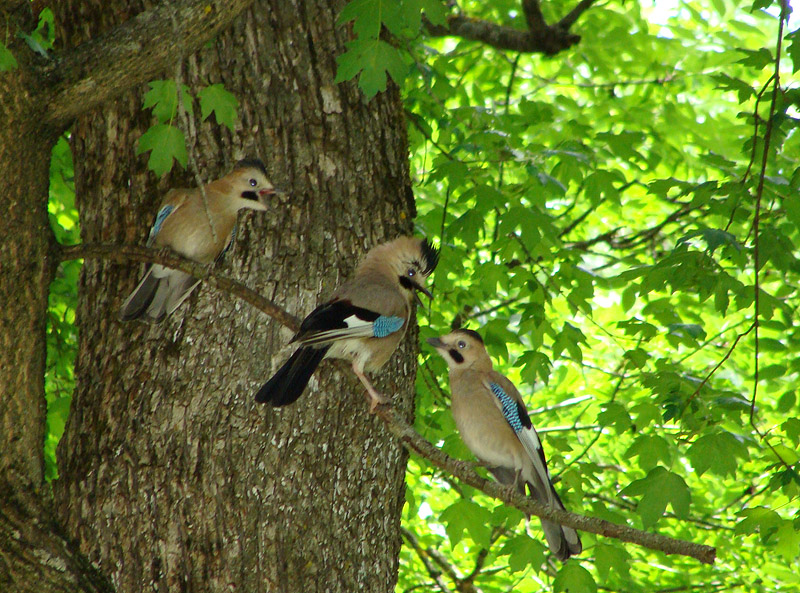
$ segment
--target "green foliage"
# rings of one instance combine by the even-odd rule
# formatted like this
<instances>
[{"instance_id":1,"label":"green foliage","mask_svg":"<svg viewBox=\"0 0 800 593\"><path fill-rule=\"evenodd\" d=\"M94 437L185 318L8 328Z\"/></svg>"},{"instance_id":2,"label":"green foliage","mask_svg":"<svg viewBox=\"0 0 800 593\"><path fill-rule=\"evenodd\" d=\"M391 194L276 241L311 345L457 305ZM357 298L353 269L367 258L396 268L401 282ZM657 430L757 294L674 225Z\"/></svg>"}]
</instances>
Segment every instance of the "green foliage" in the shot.
<instances>
[{"instance_id":1,"label":"green foliage","mask_svg":"<svg viewBox=\"0 0 800 593\"><path fill-rule=\"evenodd\" d=\"M31 49L43 57L48 58L47 52L53 47L55 39L54 18L54 14L50 8L44 8L39 14L39 19L37 27L34 31L29 34L22 31L18 31L18 36L24 40Z\"/></svg>"},{"instance_id":2,"label":"green foliage","mask_svg":"<svg viewBox=\"0 0 800 593\"><path fill-rule=\"evenodd\" d=\"M656 582L659 590L800 590L794 568L798 555L800 478L799 365L794 363L800 353L795 312L800 304L798 135L800 92L795 87L797 31L785 36L778 96L759 211L758 360L755 356L755 206L772 91L778 3L768 2L765 10L719 0L707 3L593 5L572 28L583 37L578 47L550 58L513 54L455 38L421 40L400 35L387 25L384 40L408 51L412 65L404 86L420 234L439 238L443 249L436 274L433 306L420 317L422 339L460 325L481 331L496 367L520 386L544 442L557 490L569 510L717 547L719 560L713 568L611 539L582 534L585 552L564 566L550 566L537 520L529 527L498 518L496 504L416 461L409 464L408 481L416 505L403 515L406 528L440 554L441 566L466 575L479 567L473 583L484 591L650 591ZM423 344L418 382L417 429L454 457L473 459L456 435L449 409L446 365ZM517 28L526 26L517 0L458 3L465 15ZM432 588L432 576L413 549L404 547L398 591ZM563 17L575 2L541 3L548 23ZM477 504L492 512L489 522L471 507ZM757 363L760 382L753 403L753 375ZM359 12L352 6L346 17L357 24ZM376 15L363 26L374 33Z\"/></svg>"},{"instance_id":3,"label":"green foliage","mask_svg":"<svg viewBox=\"0 0 800 593\"><path fill-rule=\"evenodd\" d=\"M180 129L172 125L160 123L152 126L143 134L139 140L136 153L140 154L150 151L147 167L160 176L171 170L174 160L178 162L184 167L189 163L184 134Z\"/></svg>"},{"instance_id":4,"label":"green foliage","mask_svg":"<svg viewBox=\"0 0 800 593\"><path fill-rule=\"evenodd\" d=\"M159 176L163 175L172 169L175 161L185 168L188 162L188 154L184 132L173 124L178 112L179 95L176 81L169 79L149 82L150 90L144 95L143 107L151 110L158 123L154 124L140 137L137 147L137 155L150 151L147 167ZM201 89L197 96L200 102L202 120L207 120L213 112L218 124L223 125L234 131L239 105L235 96L224 88L223 84L213 84ZM189 117L194 116L193 99L190 87L182 84L180 96L185 110Z\"/></svg>"},{"instance_id":5,"label":"green foliage","mask_svg":"<svg viewBox=\"0 0 800 593\"><path fill-rule=\"evenodd\" d=\"M45 463L46 479L53 480L58 476L55 453L57 444L63 433L74 387L74 363L77 350L77 332L75 326L75 312L77 304L77 285L82 261L74 260L62 264L50 286L47 331L47 356L45 380L45 390L47 402L47 431L45 439ZM74 173L71 153L66 136L63 136L54 147L50 163L49 217L51 227L59 244L76 244L80 242L80 234L78 226L78 215L75 205Z\"/></svg>"},{"instance_id":6,"label":"green foliage","mask_svg":"<svg viewBox=\"0 0 800 593\"><path fill-rule=\"evenodd\" d=\"M144 109L151 109L153 115L159 123L169 123L177 116L178 96L176 80L168 79L166 80L157 80L149 82L150 90L144 95L143 104ZM188 114L193 114L193 108L189 86L183 85L181 94L184 107Z\"/></svg>"},{"instance_id":7,"label":"green foliage","mask_svg":"<svg viewBox=\"0 0 800 593\"><path fill-rule=\"evenodd\" d=\"M409 71L404 55L396 46L380 39L383 26L394 39L407 41L417 36L420 30L423 15L434 24L445 24L447 12L441 0L352 0L340 13L338 21L339 26L351 22L355 39L348 43L346 52L337 57L338 70L335 82L343 82L359 76L358 85L368 99L385 90L387 83L387 73L397 84L402 83Z\"/></svg>"},{"instance_id":8,"label":"green foliage","mask_svg":"<svg viewBox=\"0 0 800 593\"><path fill-rule=\"evenodd\" d=\"M214 112L217 123L226 126L233 132L237 117L239 104L235 96L224 88L223 84L216 84L203 88L198 95L200 102L202 119L205 120Z\"/></svg>"},{"instance_id":9,"label":"green foliage","mask_svg":"<svg viewBox=\"0 0 800 593\"><path fill-rule=\"evenodd\" d=\"M552 562L538 523L456 481L415 456L409 461L403 525L408 545L402 547L398 591L433 590L434 575L456 588L451 575L470 575L480 591L612 591L691 590L697 593L799 591L800 403L800 334L794 317L800 303L800 201L798 90L790 75L799 69L797 31L785 36L781 88L771 120L769 79L774 69L777 2L767 1L745 6L726 0L703 3L595 3L574 25L583 38L575 48L551 58L511 54L459 39L421 39L421 14L438 24L446 21L445 4L434 0L357 0L344 8L339 22L353 24L354 39L339 59L338 81L356 78L368 97L385 88L387 75L403 85L420 234L439 238L442 248L432 308L419 314L422 340L456 325L480 330L497 367L519 386L542 437L559 494L571 511L718 547L718 562L714 566L583 533L584 553L563 565ZM51 290L46 387L48 400L47 473L56 476L53 448L63 426L73 384L75 287L79 262L61 267ZM452 456L473 458L458 437L450 413L445 363L423 343L418 375L416 429ZM186 149L182 134L174 125L178 89L173 81L155 81L145 100L157 120L139 144L157 171L165 172ZM51 224L60 242L78 242L68 147L64 140L54 150L51 171ZM525 28L518 0L458 3L465 14L516 28ZM201 117L233 128L236 100L212 86L198 92ZM767 120L773 123L757 229L754 225ZM549 23L566 14L576 2L541 3ZM183 88L184 106L192 113L191 90ZM756 296L759 325L756 357Z\"/></svg>"},{"instance_id":10,"label":"green foliage","mask_svg":"<svg viewBox=\"0 0 800 593\"><path fill-rule=\"evenodd\" d=\"M18 63L6 45L0 42L0 72L16 69L18 67Z\"/></svg>"}]
</instances>

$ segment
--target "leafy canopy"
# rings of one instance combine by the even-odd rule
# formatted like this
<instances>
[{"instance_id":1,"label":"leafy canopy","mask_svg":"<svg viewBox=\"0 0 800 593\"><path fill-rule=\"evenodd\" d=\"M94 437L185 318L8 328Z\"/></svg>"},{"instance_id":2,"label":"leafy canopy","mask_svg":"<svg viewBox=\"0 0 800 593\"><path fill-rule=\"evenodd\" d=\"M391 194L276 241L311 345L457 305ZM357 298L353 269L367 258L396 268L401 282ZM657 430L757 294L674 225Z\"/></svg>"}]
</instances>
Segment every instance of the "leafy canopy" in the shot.
<instances>
[{"instance_id":1,"label":"leafy canopy","mask_svg":"<svg viewBox=\"0 0 800 593\"><path fill-rule=\"evenodd\" d=\"M556 486L569 510L718 547L714 566L583 533L584 554L566 564L551 563L537 522L459 483L415 457L409 462L398 591L434 590L436 578L454 590L468 581L484 591L643 591L662 590L799 591L800 515L798 365L799 244L798 90L790 75L800 69L799 33L786 26L778 56L779 3L768 0L652 3L596 3L572 27L583 37L577 46L553 57L521 55L454 38L427 38L423 23L445 24L449 9L439 0L354 0L340 13L339 26L352 26L353 38L338 60L340 82L356 78L367 98L384 90L390 77L401 87L406 108L420 233L439 238L442 248L432 309L420 313L422 339L461 325L481 331L497 367L521 388L544 441ZM63 265L52 287L48 345L48 477L56 475L53 449L63 429L73 384L75 289L79 262ZM423 346L417 389L417 430L455 457L473 458L454 431L444 362ZM158 174L186 160L184 135L174 121L178 102L175 81L154 81L145 101L156 121L138 145ZM51 169L51 222L60 242L78 242L70 153L64 140L55 147ZM518 29L527 27L518 1L460 2L464 14ZM217 84L197 92L202 116L233 129L237 100ZM575 6L574 0L541 3L546 22L555 22ZM0 68L15 67L14 57L0 44ZM781 80L773 107L772 76L779 56ZM183 87L184 108L192 112L193 90Z\"/></svg>"}]
</instances>

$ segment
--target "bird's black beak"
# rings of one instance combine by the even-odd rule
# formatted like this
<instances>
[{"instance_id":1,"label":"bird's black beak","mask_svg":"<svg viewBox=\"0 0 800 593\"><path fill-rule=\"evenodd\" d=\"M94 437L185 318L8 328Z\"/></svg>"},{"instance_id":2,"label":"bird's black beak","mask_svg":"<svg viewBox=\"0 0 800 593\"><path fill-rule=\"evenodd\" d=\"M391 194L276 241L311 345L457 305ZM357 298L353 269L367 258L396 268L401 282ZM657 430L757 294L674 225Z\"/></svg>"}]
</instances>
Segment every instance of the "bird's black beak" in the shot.
<instances>
[{"instance_id":1,"label":"bird's black beak","mask_svg":"<svg viewBox=\"0 0 800 593\"><path fill-rule=\"evenodd\" d=\"M426 288L420 285L414 283L414 287L415 291L414 294L417 302L420 306L424 308L425 306L420 297L418 293L421 292L427 296L431 301L433 297L431 292Z\"/></svg>"},{"instance_id":2,"label":"bird's black beak","mask_svg":"<svg viewBox=\"0 0 800 593\"><path fill-rule=\"evenodd\" d=\"M436 337L426 339L427 343L435 348L444 348L444 344L441 340L440 338Z\"/></svg>"}]
</instances>

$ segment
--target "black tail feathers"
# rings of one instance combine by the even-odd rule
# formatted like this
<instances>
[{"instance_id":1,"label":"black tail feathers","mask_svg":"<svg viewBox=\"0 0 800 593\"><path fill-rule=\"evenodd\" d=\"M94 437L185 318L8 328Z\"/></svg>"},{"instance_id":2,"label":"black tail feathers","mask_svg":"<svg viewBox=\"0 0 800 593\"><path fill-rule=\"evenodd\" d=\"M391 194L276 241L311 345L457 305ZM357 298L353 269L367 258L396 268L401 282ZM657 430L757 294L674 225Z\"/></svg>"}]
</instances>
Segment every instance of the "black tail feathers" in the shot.
<instances>
[{"instance_id":1,"label":"black tail feathers","mask_svg":"<svg viewBox=\"0 0 800 593\"><path fill-rule=\"evenodd\" d=\"M275 374L255 395L256 402L261 403L269 402L274 406L282 406L290 404L296 401L305 389L313 373L327 353L328 347L320 348L300 347Z\"/></svg>"}]
</instances>

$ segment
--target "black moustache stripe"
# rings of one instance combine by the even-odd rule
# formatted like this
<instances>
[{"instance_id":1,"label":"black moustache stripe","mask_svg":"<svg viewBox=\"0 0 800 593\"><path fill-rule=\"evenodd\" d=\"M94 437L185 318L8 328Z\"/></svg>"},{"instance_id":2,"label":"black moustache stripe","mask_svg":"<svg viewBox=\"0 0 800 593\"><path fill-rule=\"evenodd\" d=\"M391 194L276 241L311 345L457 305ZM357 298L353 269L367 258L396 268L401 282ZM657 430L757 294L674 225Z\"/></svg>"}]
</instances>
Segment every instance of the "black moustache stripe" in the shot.
<instances>
[{"instance_id":1,"label":"black moustache stripe","mask_svg":"<svg viewBox=\"0 0 800 593\"><path fill-rule=\"evenodd\" d=\"M412 280L406 276L399 276L399 282L401 286L408 290L412 291L418 288L416 284Z\"/></svg>"},{"instance_id":2,"label":"black moustache stripe","mask_svg":"<svg viewBox=\"0 0 800 593\"><path fill-rule=\"evenodd\" d=\"M449 352L450 355L456 363L462 363L464 360L463 356L456 350L454 349L450 349Z\"/></svg>"}]
</instances>

